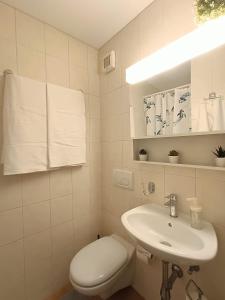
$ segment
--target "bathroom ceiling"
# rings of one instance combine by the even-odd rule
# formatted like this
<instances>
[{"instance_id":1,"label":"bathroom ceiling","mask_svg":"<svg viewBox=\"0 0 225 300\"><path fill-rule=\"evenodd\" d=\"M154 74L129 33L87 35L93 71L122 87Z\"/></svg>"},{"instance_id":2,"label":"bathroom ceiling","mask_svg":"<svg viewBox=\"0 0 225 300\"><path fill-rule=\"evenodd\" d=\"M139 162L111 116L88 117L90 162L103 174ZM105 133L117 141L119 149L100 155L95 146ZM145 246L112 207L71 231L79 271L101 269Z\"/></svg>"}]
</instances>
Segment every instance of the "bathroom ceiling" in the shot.
<instances>
[{"instance_id":1,"label":"bathroom ceiling","mask_svg":"<svg viewBox=\"0 0 225 300\"><path fill-rule=\"evenodd\" d=\"M3 0L3 2L19 9L22 11L27 13L79 39L96 48L100 47L138 15L141 11L155 0Z\"/></svg>"}]
</instances>

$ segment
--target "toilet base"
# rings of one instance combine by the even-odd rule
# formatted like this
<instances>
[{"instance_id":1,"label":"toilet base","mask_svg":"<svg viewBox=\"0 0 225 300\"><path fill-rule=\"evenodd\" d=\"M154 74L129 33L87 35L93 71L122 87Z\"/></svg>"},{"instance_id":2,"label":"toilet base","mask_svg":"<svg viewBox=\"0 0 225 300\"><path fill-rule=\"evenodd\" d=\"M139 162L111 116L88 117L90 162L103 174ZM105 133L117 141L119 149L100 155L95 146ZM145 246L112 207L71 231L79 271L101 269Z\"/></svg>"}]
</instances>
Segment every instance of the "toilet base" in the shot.
<instances>
[{"instance_id":1,"label":"toilet base","mask_svg":"<svg viewBox=\"0 0 225 300\"><path fill-rule=\"evenodd\" d=\"M134 258L132 258L132 261L131 261L129 266L123 274L119 279L112 287L101 293L98 295L102 298L101 299L105 300L109 298L114 294L120 290L132 285L134 276L135 266L134 262Z\"/></svg>"}]
</instances>

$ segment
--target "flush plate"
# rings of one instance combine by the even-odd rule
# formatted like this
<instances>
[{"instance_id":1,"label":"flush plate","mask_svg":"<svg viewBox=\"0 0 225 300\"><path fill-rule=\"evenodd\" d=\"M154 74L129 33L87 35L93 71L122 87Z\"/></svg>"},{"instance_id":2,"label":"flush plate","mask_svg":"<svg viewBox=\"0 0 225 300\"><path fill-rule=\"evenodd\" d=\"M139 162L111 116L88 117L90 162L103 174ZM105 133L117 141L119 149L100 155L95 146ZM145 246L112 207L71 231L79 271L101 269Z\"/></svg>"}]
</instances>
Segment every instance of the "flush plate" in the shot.
<instances>
[{"instance_id":1,"label":"flush plate","mask_svg":"<svg viewBox=\"0 0 225 300\"><path fill-rule=\"evenodd\" d=\"M114 169L113 172L113 181L114 185L118 186L119 187L128 189L132 190L133 188L133 172L125 170L119 169Z\"/></svg>"}]
</instances>

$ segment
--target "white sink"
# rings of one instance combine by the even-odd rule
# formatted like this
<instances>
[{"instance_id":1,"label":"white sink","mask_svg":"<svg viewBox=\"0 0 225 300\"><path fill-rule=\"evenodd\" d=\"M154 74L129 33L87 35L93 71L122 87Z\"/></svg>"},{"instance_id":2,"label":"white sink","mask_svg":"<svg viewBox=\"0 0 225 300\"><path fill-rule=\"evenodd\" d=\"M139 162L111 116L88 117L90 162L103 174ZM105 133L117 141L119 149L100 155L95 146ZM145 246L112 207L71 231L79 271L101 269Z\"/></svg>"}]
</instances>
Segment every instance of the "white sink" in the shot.
<instances>
[{"instance_id":1,"label":"white sink","mask_svg":"<svg viewBox=\"0 0 225 300\"><path fill-rule=\"evenodd\" d=\"M202 229L198 230L191 227L189 215L179 214L178 218L170 218L168 209L154 204L145 204L147 205L140 206L124 213L121 218L124 226L128 232L137 242L162 260L176 263L192 265L198 265L213 259L217 253L217 238L213 227L210 223L203 221Z\"/></svg>"}]
</instances>

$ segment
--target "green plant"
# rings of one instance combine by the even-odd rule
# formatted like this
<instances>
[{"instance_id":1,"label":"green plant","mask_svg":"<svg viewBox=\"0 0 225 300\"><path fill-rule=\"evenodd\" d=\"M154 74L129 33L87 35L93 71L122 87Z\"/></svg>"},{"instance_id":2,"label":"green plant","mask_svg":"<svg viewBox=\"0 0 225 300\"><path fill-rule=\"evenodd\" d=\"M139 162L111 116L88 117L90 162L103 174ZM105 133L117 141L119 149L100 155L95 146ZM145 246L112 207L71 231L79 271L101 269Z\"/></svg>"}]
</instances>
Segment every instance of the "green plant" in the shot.
<instances>
[{"instance_id":1,"label":"green plant","mask_svg":"<svg viewBox=\"0 0 225 300\"><path fill-rule=\"evenodd\" d=\"M213 154L218 158L225 158L225 149L222 148L222 146L218 146L218 147L215 151L215 153L213 150Z\"/></svg>"},{"instance_id":2,"label":"green plant","mask_svg":"<svg viewBox=\"0 0 225 300\"><path fill-rule=\"evenodd\" d=\"M147 155L147 151L145 149L141 149L140 151L139 149L139 155Z\"/></svg>"},{"instance_id":3,"label":"green plant","mask_svg":"<svg viewBox=\"0 0 225 300\"><path fill-rule=\"evenodd\" d=\"M209 20L212 19L216 18L220 16L225 15L225 1L223 0L195 0L195 5L197 22L201 23Z\"/></svg>"},{"instance_id":4,"label":"green plant","mask_svg":"<svg viewBox=\"0 0 225 300\"><path fill-rule=\"evenodd\" d=\"M171 150L168 155L171 156L179 156L179 153L175 150Z\"/></svg>"}]
</instances>

